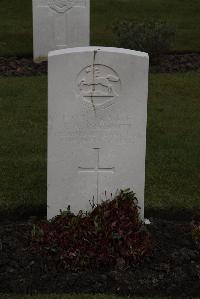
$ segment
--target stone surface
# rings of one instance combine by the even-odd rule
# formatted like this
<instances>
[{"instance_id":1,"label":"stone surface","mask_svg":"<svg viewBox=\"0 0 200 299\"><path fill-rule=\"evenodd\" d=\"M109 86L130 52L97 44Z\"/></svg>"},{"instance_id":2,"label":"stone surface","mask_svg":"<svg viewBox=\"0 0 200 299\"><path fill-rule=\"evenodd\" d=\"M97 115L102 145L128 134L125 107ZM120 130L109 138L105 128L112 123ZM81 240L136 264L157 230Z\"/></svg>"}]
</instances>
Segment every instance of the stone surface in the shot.
<instances>
[{"instance_id":1,"label":"stone surface","mask_svg":"<svg viewBox=\"0 0 200 299\"><path fill-rule=\"evenodd\" d=\"M148 91L148 54L124 49L97 47L83 47L49 52L49 66L48 133L48 219L58 214L60 209L64 210L70 205L72 211L77 212L82 209L89 210L90 206L89 202L94 198L95 203L105 199L105 190L108 198L119 189L132 188L138 197L142 218L144 213L145 154L146 146L147 99Z\"/></svg>"},{"instance_id":2,"label":"stone surface","mask_svg":"<svg viewBox=\"0 0 200 299\"><path fill-rule=\"evenodd\" d=\"M48 55L49 51L71 47L85 46L89 46L90 34L90 0L33 0L33 37L34 59L36 62L46 60Z\"/></svg>"}]
</instances>

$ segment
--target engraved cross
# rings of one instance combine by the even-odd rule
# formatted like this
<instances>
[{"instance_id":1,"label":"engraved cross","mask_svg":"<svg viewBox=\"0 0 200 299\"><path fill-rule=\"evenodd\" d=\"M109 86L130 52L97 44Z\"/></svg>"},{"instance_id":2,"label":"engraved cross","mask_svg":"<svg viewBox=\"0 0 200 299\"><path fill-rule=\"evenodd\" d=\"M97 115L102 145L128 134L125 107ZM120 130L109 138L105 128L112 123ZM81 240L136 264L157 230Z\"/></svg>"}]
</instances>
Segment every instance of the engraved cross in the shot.
<instances>
[{"instance_id":1,"label":"engraved cross","mask_svg":"<svg viewBox=\"0 0 200 299\"><path fill-rule=\"evenodd\" d=\"M93 168L82 167L78 167L80 173L94 173L96 174L97 192L96 197L98 203L99 193L99 175L102 173L109 173L113 174L115 172L115 168L114 167L110 168L104 168L100 167L100 148L94 148L94 149L96 153L96 166Z\"/></svg>"}]
</instances>

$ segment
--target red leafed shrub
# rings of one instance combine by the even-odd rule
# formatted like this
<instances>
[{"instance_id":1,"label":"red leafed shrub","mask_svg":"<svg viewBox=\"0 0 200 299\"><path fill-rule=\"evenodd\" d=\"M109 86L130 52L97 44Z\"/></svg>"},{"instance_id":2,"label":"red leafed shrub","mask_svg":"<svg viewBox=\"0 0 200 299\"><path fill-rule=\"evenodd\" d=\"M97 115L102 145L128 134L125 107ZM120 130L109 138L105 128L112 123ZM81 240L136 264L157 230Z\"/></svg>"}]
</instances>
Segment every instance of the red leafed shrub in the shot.
<instances>
[{"instance_id":1,"label":"red leafed shrub","mask_svg":"<svg viewBox=\"0 0 200 299\"><path fill-rule=\"evenodd\" d=\"M58 261L66 268L81 268L89 266L115 266L120 260L126 265L141 261L144 256L150 254L153 246L151 237L144 224L140 219L136 196L131 190L121 191L111 200L107 200L99 205L93 205L91 212L85 214L81 212L77 215L72 214L69 210L54 218L48 222L42 222L35 226L32 232L32 247L34 251L40 254L53 257Z\"/></svg>"},{"instance_id":2,"label":"red leafed shrub","mask_svg":"<svg viewBox=\"0 0 200 299\"><path fill-rule=\"evenodd\" d=\"M194 216L192 220L191 227L192 238L196 245L199 250L200 248L200 209Z\"/></svg>"}]
</instances>

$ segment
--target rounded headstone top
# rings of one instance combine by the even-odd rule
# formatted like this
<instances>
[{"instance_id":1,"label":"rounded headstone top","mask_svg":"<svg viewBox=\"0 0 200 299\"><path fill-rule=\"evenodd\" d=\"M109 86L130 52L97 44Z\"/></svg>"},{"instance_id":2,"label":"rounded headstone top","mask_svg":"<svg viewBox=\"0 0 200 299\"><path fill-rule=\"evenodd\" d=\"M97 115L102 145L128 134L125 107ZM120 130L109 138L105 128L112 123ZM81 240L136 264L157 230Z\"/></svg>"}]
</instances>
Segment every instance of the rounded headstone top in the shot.
<instances>
[{"instance_id":1,"label":"rounded headstone top","mask_svg":"<svg viewBox=\"0 0 200 299\"><path fill-rule=\"evenodd\" d=\"M54 56L66 54L71 53L76 53L93 52L100 52L115 53L132 55L137 56L144 57L148 58L149 57L148 53L132 50L128 49L111 47L93 46L88 46L84 47L80 47L70 48L52 51L50 51L48 55L49 57Z\"/></svg>"}]
</instances>

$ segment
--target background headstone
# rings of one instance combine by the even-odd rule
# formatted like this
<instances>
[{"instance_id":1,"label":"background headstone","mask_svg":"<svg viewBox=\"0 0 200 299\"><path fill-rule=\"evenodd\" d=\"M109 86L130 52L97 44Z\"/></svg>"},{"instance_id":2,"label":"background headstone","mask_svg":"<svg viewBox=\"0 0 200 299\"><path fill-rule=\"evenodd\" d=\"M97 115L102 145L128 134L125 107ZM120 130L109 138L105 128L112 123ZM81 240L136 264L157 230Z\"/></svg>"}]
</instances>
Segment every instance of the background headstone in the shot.
<instances>
[{"instance_id":1,"label":"background headstone","mask_svg":"<svg viewBox=\"0 0 200 299\"><path fill-rule=\"evenodd\" d=\"M142 218L144 213L145 156L146 146L147 101L148 89L148 71L149 59L146 53L114 48L83 47L49 52L49 99L48 116L49 120L48 139L48 219L58 214L60 209L65 210L69 204L73 212L90 209L89 200L100 201L105 198L105 190L108 198L112 192L113 196L117 189L132 188L138 197Z\"/></svg>"},{"instance_id":2,"label":"background headstone","mask_svg":"<svg viewBox=\"0 0 200 299\"><path fill-rule=\"evenodd\" d=\"M33 0L33 37L34 59L36 61L42 61L47 59L48 53L49 51L71 47L84 46L89 46L90 38L90 0Z\"/></svg>"}]
</instances>

